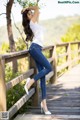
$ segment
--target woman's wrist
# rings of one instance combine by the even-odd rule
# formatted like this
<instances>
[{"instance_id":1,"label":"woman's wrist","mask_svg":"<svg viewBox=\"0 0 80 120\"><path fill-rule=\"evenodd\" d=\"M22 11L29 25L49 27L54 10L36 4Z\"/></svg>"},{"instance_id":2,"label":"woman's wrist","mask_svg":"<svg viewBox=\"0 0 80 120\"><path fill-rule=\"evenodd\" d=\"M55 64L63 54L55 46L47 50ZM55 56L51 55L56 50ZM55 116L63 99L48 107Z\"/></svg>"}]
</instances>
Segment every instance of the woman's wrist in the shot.
<instances>
[{"instance_id":1,"label":"woman's wrist","mask_svg":"<svg viewBox=\"0 0 80 120\"><path fill-rule=\"evenodd\" d=\"M39 7L37 6L31 6L26 9L33 10L39 9Z\"/></svg>"}]
</instances>

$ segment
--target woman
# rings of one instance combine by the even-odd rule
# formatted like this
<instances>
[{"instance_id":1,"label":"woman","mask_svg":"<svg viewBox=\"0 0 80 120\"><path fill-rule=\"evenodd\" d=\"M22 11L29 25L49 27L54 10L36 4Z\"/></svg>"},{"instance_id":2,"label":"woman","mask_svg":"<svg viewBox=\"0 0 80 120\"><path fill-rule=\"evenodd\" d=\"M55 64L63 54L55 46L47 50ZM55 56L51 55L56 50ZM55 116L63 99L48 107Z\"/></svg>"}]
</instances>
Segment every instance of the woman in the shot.
<instances>
[{"instance_id":1,"label":"woman","mask_svg":"<svg viewBox=\"0 0 80 120\"><path fill-rule=\"evenodd\" d=\"M40 83L42 92L41 110L42 113L42 109L45 114L50 114L52 113L48 110L46 100L46 90L45 75L52 71L52 67L51 65L46 58L42 53L42 49L44 45L43 44L43 31L42 27L38 24L39 14L39 10L38 6L30 6L32 7L25 8L21 11L23 20L22 22L23 28L24 26L24 31L26 35L26 41L28 42L29 39L31 42L31 44L29 48L29 52L32 57L34 60L36 64L36 66L39 72L37 72L39 73L35 75L33 79L29 78L28 78L26 83L24 87L26 91L27 95L28 93L29 95L28 90L34 82L35 82L40 79Z\"/></svg>"}]
</instances>

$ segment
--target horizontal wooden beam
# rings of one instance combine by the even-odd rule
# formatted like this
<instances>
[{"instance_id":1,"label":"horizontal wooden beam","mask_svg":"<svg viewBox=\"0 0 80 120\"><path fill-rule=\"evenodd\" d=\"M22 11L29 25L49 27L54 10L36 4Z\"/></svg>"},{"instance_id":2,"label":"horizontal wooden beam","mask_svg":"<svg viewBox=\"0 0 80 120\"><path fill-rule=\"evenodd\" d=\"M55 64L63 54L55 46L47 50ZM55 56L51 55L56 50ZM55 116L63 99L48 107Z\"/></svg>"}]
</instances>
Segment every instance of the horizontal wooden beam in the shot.
<instances>
[{"instance_id":1,"label":"horizontal wooden beam","mask_svg":"<svg viewBox=\"0 0 80 120\"><path fill-rule=\"evenodd\" d=\"M17 60L22 58L29 57L29 53L25 53L27 54L17 56L13 57L15 56L8 58L5 59L5 63L11 62L16 59L17 59Z\"/></svg>"},{"instance_id":2,"label":"horizontal wooden beam","mask_svg":"<svg viewBox=\"0 0 80 120\"><path fill-rule=\"evenodd\" d=\"M31 69L26 72L15 78L7 83L6 84L6 89L8 90L19 83L23 80L30 76L34 73L34 69Z\"/></svg>"},{"instance_id":3,"label":"horizontal wooden beam","mask_svg":"<svg viewBox=\"0 0 80 120\"><path fill-rule=\"evenodd\" d=\"M59 54L58 53L57 58L61 58L69 55L67 54L69 53L62 53L64 54Z\"/></svg>"},{"instance_id":4,"label":"horizontal wooden beam","mask_svg":"<svg viewBox=\"0 0 80 120\"><path fill-rule=\"evenodd\" d=\"M68 44L74 45L75 44L80 44L80 42L78 41L74 42L69 42L57 44L55 45L58 47L64 46L62 47L67 46L68 46Z\"/></svg>"},{"instance_id":5,"label":"horizontal wooden beam","mask_svg":"<svg viewBox=\"0 0 80 120\"><path fill-rule=\"evenodd\" d=\"M80 50L74 50L76 51L71 51L71 55L73 54L77 54L76 53L78 54L80 51Z\"/></svg>"},{"instance_id":6,"label":"horizontal wooden beam","mask_svg":"<svg viewBox=\"0 0 80 120\"><path fill-rule=\"evenodd\" d=\"M27 56L28 56L29 52L28 54L29 50L22 50L24 51L14 52L9 53L2 55L0 55L0 60L2 58L3 60L4 58L6 63L12 61L14 59L18 59L23 58ZM56 44L57 47L65 46L63 47L68 46L69 43L72 44L76 44L80 43L80 42L70 42L68 43L64 43ZM50 45L41 49L44 51L45 50L51 50L54 46L55 45Z\"/></svg>"},{"instance_id":7,"label":"horizontal wooden beam","mask_svg":"<svg viewBox=\"0 0 80 120\"><path fill-rule=\"evenodd\" d=\"M65 63L60 66L57 66L57 72L58 72L67 67L70 63L68 62Z\"/></svg>"},{"instance_id":8,"label":"horizontal wooden beam","mask_svg":"<svg viewBox=\"0 0 80 120\"><path fill-rule=\"evenodd\" d=\"M80 61L80 57L78 57L74 59L69 62L67 62L61 65L62 66L57 66L57 72L58 72L70 65L74 62L78 61L79 59Z\"/></svg>"},{"instance_id":9,"label":"horizontal wooden beam","mask_svg":"<svg viewBox=\"0 0 80 120\"><path fill-rule=\"evenodd\" d=\"M10 119L23 105L29 100L29 98L35 93L35 89L33 88L29 91L29 95L26 94L20 99L8 110L9 114Z\"/></svg>"},{"instance_id":10,"label":"horizontal wooden beam","mask_svg":"<svg viewBox=\"0 0 80 120\"><path fill-rule=\"evenodd\" d=\"M0 58L3 59L10 59L11 58L20 56L25 55L30 51L28 50L21 50L23 51L15 52L7 53L3 55L0 55ZM41 49L43 50L52 49L52 47L54 46L50 45L48 46Z\"/></svg>"},{"instance_id":11,"label":"horizontal wooden beam","mask_svg":"<svg viewBox=\"0 0 80 120\"><path fill-rule=\"evenodd\" d=\"M48 60L50 63L53 62L53 58L51 57L52 58L48 58Z\"/></svg>"},{"instance_id":12,"label":"horizontal wooden beam","mask_svg":"<svg viewBox=\"0 0 80 120\"><path fill-rule=\"evenodd\" d=\"M77 42L70 42L70 44L80 44L80 41L75 41Z\"/></svg>"},{"instance_id":13,"label":"horizontal wooden beam","mask_svg":"<svg viewBox=\"0 0 80 120\"><path fill-rule=\"evenodd\" d=\"M28 50L24 50L17 52L13 52L7 53L3 55L2 56L3 59L7 59L12 58L14 57L23 55L28 53Z\"/></svg>"},{"instance_id":14,"label":"horizontal wooden beam","mask_svg":"<svg viewBox=\"0 0 80 120\"><path fill-rule=\"evenodd\" d=\"M72 63L77 61L80 60L80 56L78 57L74 58L76 59L71 60L71 63L69 64L73 64Z\"/></svg>"},{"instance_id":15,"label":"horizontal wooden beam","mask_svg":"<svg viewBox=\"0 0 80 120\"><path fill-rule=\"evenodd\" d=\"M51 46L47 46L41 49L44 51L45 50L50 50L55 46L53 45L49 45Z\"/></svg>"},{"instance_id":16,"label":"horizontal wooden beam","mask_svg":"<svg viewBox=\"0 0 80 120\"><path fill-rule=\"evenodd\" d=\"M26 57L30 56L29 55L29 53L27 53L23 55L15 56L16 57L13 56L9 58L7 58L5 59L5 63L7 63L13 61L13 59L20 59ZM51 50L53 48L48 48L48 50ZM43 51L47 49L45 48L44 48Z\"/></svg>"},{"instance_id":17,"label":"horizontal wooden beam","mask_svg":"<svg viewBox=\"0 0 80 120\"><path fill-rule=\"evenodd\" d=\"M46 80L48 80L54 75L54 71L52 71L46 75Z\"/></svg>"},{"instance_id":18,"label":"horizontal wooden beam","mask_svg":"<svg viewBox=\"0 0 80 120\"><path fill-rule=\"evenodd\" d=\"M63 47L68 46L69 43L59 43L61 44L56 44L56 47Z\"/></svg>"}]
</instances>

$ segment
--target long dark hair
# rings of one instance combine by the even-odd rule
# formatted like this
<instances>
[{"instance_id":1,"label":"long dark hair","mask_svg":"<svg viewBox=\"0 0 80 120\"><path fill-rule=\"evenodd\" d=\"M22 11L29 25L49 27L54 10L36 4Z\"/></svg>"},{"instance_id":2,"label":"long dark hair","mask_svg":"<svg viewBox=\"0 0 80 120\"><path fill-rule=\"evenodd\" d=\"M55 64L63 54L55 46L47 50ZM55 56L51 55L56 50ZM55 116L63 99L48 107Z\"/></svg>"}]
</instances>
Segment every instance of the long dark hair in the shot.
<instances>
[{"instance_id":1,"label":"long dark hair","mask_svg":"<svg viewBox=\"0 0 80 120\"><path fill-rule=\"evenodd\" d=\"M31 41L32 41L34 35L31 29L30 28L30 24L29 26L30 21L27 15L27 13L31 10L25 10L22 14L22 24L24 28L24 31L26 35L26 42Z\"/></svg>"}]
</instances>

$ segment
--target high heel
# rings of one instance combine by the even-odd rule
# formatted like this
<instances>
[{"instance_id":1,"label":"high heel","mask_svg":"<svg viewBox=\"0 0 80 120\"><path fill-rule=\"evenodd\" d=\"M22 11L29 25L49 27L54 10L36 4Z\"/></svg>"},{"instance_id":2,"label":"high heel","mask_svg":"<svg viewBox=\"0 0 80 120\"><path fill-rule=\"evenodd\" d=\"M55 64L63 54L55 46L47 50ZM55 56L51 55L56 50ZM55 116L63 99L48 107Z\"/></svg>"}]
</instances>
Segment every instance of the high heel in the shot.
<instances>
[{"instance_id":1,"label":"high heel","mask_svg":"<svg viewBox=\"0 0 80 120\"><path fill-rule=\"evenodd\" d=\"M26 83L24 86L25 92L26 90L27 95L29 95L28 89L27 86L30 80L30 78L27 78Z\"/></svg>"},{"instance_id":2,"label":"high heel","mask_svg":"<svg viewBox=\"0 0 80 120\"><path fill-rule=\"evenodd\" d=\"M49 111L45 111L42 105L43 104L39 104L41 105L41 113L44 113L46 115L51 115L51 112Z\"/></svg>"}]
</instances>

